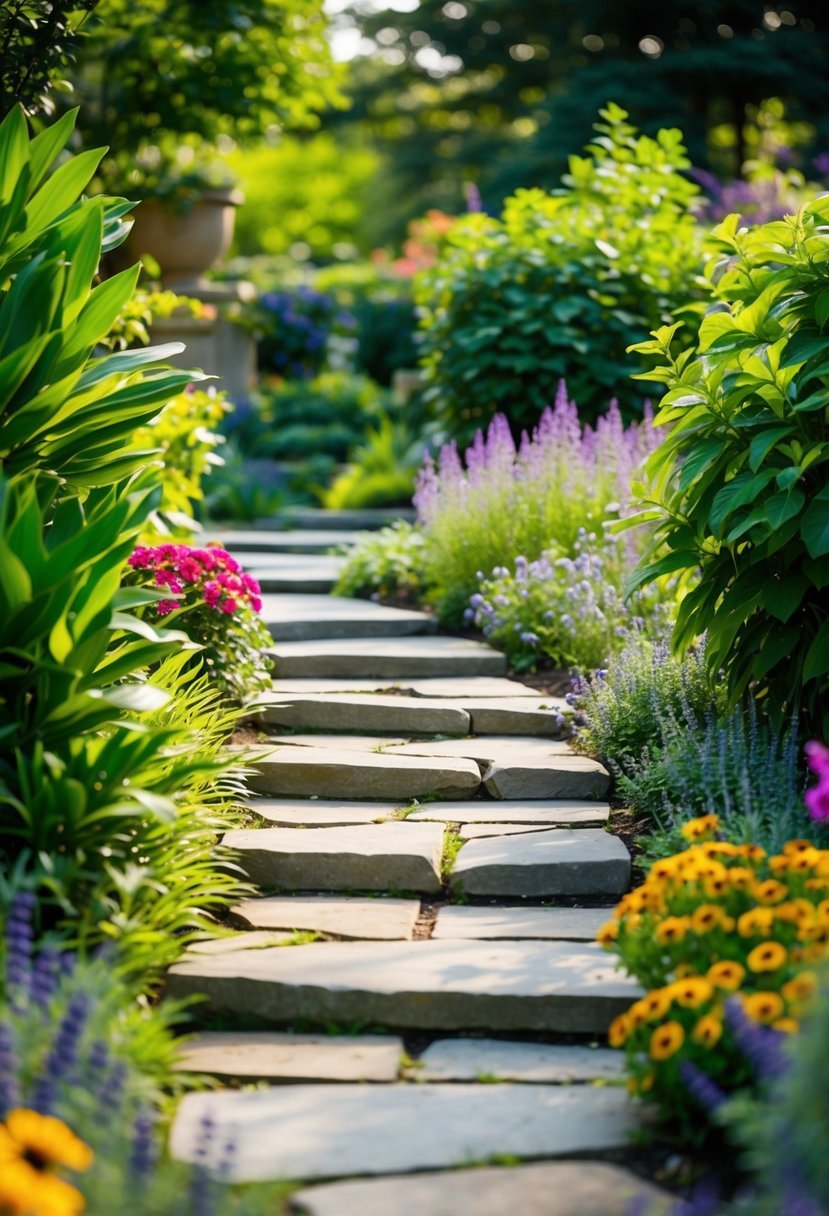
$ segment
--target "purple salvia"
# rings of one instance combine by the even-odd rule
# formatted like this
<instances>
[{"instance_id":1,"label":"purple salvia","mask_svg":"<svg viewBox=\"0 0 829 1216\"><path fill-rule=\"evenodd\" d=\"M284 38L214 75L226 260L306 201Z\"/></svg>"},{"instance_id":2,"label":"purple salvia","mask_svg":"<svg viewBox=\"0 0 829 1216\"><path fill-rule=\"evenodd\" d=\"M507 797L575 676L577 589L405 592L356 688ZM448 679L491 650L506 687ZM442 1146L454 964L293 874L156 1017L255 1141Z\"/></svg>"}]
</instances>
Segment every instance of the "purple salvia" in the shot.
<instances>
[{"instance_id":1,"label":"purple salvia","mask_svg":"<svg viewBox=\"0 0 829 1216\"><path fill-rule=\"evenodd\" d=\"M18 1058L14 1036L11 1026L4 1022L0 1022L0 1120L4 1117L7 1112L19 1104L21 1100L20 1088L18 1078L20 1070L20 1062Z\"/></svg>"},{"instance_id":2,"label":"purple salvia","mask_svg":"<svg viewBox=\"0 0 829 1216\"><path fill-rule=\"evenodd\" d=\"M694 1100L705 1110L710 1114L714 1112L727 1101L727 1096L721 1088L714 1082L710 1076L690 1061L682 1061L679 1068L680 1077Z\"/></svg>"},{"instance_id":3,"label":"purple salvia","mask_svg":"<svg viewBox=\"0 0 829 1216\"><path fill-rule=\"evenodd\" d=\"M740 1049L747 1058L761 1080L771 1080L784 1076L790 1067L782 1046L786 1036L767 1027L757 1025L748 1018L739 1000L732 999L726 1002L726 1020Z\"/></svg>"}]
</instances>

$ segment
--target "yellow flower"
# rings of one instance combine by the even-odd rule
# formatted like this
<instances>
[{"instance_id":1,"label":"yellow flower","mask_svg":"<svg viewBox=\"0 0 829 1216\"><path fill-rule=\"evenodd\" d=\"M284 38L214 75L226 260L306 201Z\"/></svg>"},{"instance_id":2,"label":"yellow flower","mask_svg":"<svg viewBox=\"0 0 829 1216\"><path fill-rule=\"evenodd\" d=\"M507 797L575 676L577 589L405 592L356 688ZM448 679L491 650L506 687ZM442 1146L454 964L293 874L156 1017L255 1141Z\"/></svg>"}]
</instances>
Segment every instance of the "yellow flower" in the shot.
<instances>
[{"instance_id":1,"label":"yellow flower","mask_svg":"<svg viewBox=\"0 0 829 1216\"><path fill-rule=\"evenodd\" d=\"M612 942L618 938L619 928L617 922L611 921L601 926L596 935L596 939L598 943L605 947L610 946Z\"/></svg>"},{"instance_id":2,"label":"yellow flower","mask_svg":"<svg viewBox=\"0 0 829 1216\"><path fill-rule=\"evenodd\" d=\"M748 968L754 972L761 972L777 970L787 961L787 949L777 941L769 941L755 947L749 954L746 960Z\"/></svg>"},{"instance_id":3,"label":"yellow flower","mask_svg":"<svg viewBox=\"0 0 829 1216\"><path fill-rule=\"evenodd\" d=\"M639 1096L647 1093L652 1089L655 1079L655 1074L649 1071L640 1078L630 1077L626 1083L628 1092L635 1096Z\"/></svg>"},{"instance_id":4,"label":"yellow flower","mask_svg":"<svg viewBox=\"0 0 829 1216\"><path fill-rule=\"evenodd\" d=\"M632 1028L628 1014L621 1014L614 1019L611 1023L608 1032L608 1040L611 1047L617 1048L623 1046Z\"/></svg>"},{"instance_id":5,"label":"yellow flower","mask_svg":"<svg viewBox=\"0 0 829 1216\"><path fill-rule=\"evenodd\" d=\"M671 1007L671 996L667 987L654 990L636 1004L640 1006L646 1021L653 1021L664 1017Z\"/></svg>"},{"instance_id":6,"label":"yellow flower","mask_svg":"<svg viewBox=\"0 0 829 1216\"><path fill-rule=\"evenodd\" d=\"M650 1040L649 1053L651 1058L658 1061L668 1059L678 1051L684 1042L685 1038L685 1032L682 1026L676 1021L669 1021L653 1031Z\"/></svg>"},{"instance_id":7,"label":"yellow flower","mask_svg":"<svg viewBox=\"0 0 829 1216\"><path fill-rule=\"evenodd\" d=\"M781 993L787 1002L800 1002L813 996L818 986L818 980L816 974L811 971L803 971L781 987Z\"/></svg>"},{"instance_id":8,"label":"yellow flower","mask_svg":"<svg viewBox=\"0 0 829 1216\"><path fill-rule=\"evenodd\" d=\"M747 867L734 866L727 870L727 877L729 885L736 890L745 890L755 879L755 875L753 871Z\"/></svg>"},{"instance_id":9,"label":"yellow flower","mask_svg":"<svg viewBox=\"0 0 829 1216\"><path fill-rule=\"evenodd\" d=\"M688 921L686 917L669 916L657 925L655 931L655 939L661 944L667 944L680 941L686 936Z\"/></svg>"},{"instance_id":10,"label":"yellow flower","mask_svg":"<svg viewBox=\"0 0 829 1216\"><path fill-rule=\"evenodd\" d=\"M678 981L672 984L669 989L671 996L679 1005L689 1008L697 1008L706 1001L710 999L713 994L713 988L708 979L697 976Z\"/></svg>"},{"instance_id":11,"label":"yellow flower","mask_svg":"<svg viewBox=\"0 0 829 1216\"><path fill-rule=\"evenodd\" d=\"M782 1033L796 1033L799 1029L799 1023L795 1018L787 1017L783 1017L772 1023L772 1028Z\"/></svg>"},{"instance_id":12,"label":"yellow flower","mask_svg":"<svg viewBox=\"0 0 829 1216\"><path fill-rule=\"evenodd\" d=\"M738 962L725 960L712 965L707 972L707 977L712 984L727 991L736 991L740 986L745 975L745 969Z\"/></svg>"},{"instance_id":13,"label":"yellow flower","mask_svg":"<svg viewBox=\"0 0 829 1216\"><path fill-rule=\"evenodd\" d=\"M723 916L722 908L712 904L701 904L695 910L691 917L691 924L694 931L699 934L707 933L719 925Z\"/></svg>"},{"instance_id":14,"label":"yellow flower","mask_svg":"<svg viewBox=\"0 0 829 1216\"><path fill-rule=\"evenodd\" d=\"M783 900L788 893L787 887L782 883L774 879L770 879L755 884L752 890L752 895L760 904L775 904Z\"/></svg>"},{"instance_id":15,"label":"yellow flower","mask_svg":"<svg viewBox=\"0 0 829 1216\"><path fill-rule=\"evenodd\" d=\"M721 1037L723 1028L721 1020L714 1015L708 1014L700 1019L695 1025L691 1036L694 1042L703 1046L710 1047L715 1045Z\"/></svg>"},{"instance_id":16,"label":"yellow flower","mask_svg":"<svg viewBox=\"0 0 829 1216\"><path fill-rule=\"evenodd\" d=\"M805 839L793 839L785 844L782 851L784 855L788 856L797 855L813 848L812 843Z\"/></svg>"},{"instance_id":17,"label":"yellow flower","mask_svg":"<svg viewBox=\"0 0 829 1216\"><path fill-rule=\"evenodd\" d=\"M743 996L743 1007L746 1014L752 1021L764 1024L768 1024L779 1018L784 1012L783 999L775 992L767 990Z\"/></svg>"},{"instance_id":18,"label":"yellow flower","mask_svg":"<svg viewBox=\"0 0 829 1216\"><path fill-rule=\"evenodd\" d=\"M719 819L717 815L712 814L692 819L681 827L681 835L690 842L698 842L713 834L719 826Z\"/></svg>"},{"instance_id":19,"label":"yellow flower","mask_svg":"<svg viewBox=\"0 0 829 1216\"><path fill-rule=\"evenodd\" d=\"M77 1171L87 1170L94 1160L92 1150L72 1132L68 1126L59 1119L24 1108L15 1108L7 1114L4 1128L0 1124L0 1162L19 1160L25 1161L37 1170L47 1171L57 1166L64 1166Z\"/></svg>"},{"instance_id":20,"label":"yellow flower","mask_svg":"<svg viewBox=\"0 0 829 1216\"><path fill-rule=\"evenodd\" d=\"M677 980L681 979L685 979L696 974L696 971L692 964L686 962L682 962L675 967L675 975Z\"/></svg>"},{"instance_id":21,"label":"yellow flower","mask_svg":"<svg viewBox=\"0 0 829 1216\"><path fill-rule=\"evenodd\" d=\"M767 936L771 933L774 917L773 909L768 908L754 908L740 915L737 921L737 931L742 937Z\"/></svg>"}]
</instances>

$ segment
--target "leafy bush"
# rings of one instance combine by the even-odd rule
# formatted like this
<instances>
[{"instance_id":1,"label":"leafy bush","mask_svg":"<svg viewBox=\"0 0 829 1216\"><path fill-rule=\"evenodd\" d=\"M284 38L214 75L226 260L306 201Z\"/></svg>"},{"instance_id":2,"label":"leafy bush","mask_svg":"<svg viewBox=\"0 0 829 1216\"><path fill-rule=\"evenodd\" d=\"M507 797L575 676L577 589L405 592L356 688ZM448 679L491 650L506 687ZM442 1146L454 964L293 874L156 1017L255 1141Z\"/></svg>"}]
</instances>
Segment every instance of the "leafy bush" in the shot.
<instances>
[{"instance_id":1,"label":"leafy bush","mask_svg":"<svg viewBox=\"0 0 829 1216\"><path fill-rule=\"evenodd\" d=\"M442 448L436 465L428 458L418 481L415 503L427 541L427 577L440 618L449 625L459 624L484 572L508 565L519 555L532 562L553 546L564 555L573 555L581 531L600 531L605 517L626 510L632 474L654 443L648 422L625 428L614 404L593 428L580 426L578 411L561 384L552 410L545 410L535 430L516 447L505 416L497 414L484 438L480 432L461 460L454 442Z\"/></svg>"},{"instance_id":2,"label":"leafy bush","mask_svg":"<svg viewBox=\"0 0 829 1216\"><path fill-rule=\"evenodd\" d=\"M157 602L142 609L144 617L165 618L180 625L190 639L200 647L199 659L221 692L240 702L258 692L271 689L270 662L263 652L272 644L272 638L259 616L263 606L259 585L227 551L217 546L201 549L183 545L164 544L156 547L138 546L128 559L129 574L125 578L125 585L153 589Z\"/></svg>"},{"instance_id":3,"label":"leafy bush","mask_svg":"<svg viewBox=\"0 0 829 1216\"><path fill-rule=\"evenodd\" d=\"M377 427L368 431L363 444L350 452L348 465L322 496L323 506L332 509L355 509L395 505L408 506L411 502L416 476L422 461L423 445L412 433L404 421L384 415L380 418Z\"/></svg>"},{"instance_id":4,"label":"leafy bush","mask_svg":"<svg viewBox=\"0 0 829 1216\"><path fill-rule=\"evenodd\" d=\"M386 599L402 595L415 596L423 589L425 558L425 539L421 530L403 521L399 521L374 533L366 533L349 549L346 562L334 588L334 594L348 596L371 596Z\"/></svg>"},{"instance_id":5,"label":"leafy bush","mask_svg":"<svg viewBox=\"0 0 829 1216\"><path fill-rule=\"evenodd\" d=\"M275 515L285 507L288 496L283 475L272 461L254 461L246 458L234 441L230 440L223 449L222 466L215 468L207 485L200 517L218 521L255 522Z\"/></svg>"},{"instance_id":6,"label":"leafy bush","mask_svg":"<svg viewBox=\"0 0 829 1216\"><path fill-rule=\"evenodd\" d=\"M369 424L377 420L389 398L371 379L342 372L325 372L309 381L292 382L260 390L253 403L253 415L245 419L242 430L234 429L243 447L250 455L288 461L306 461L310 454L328 457L332 466L347 459L350 450L360 443Z\"/></svg>"},{"instance_id":7,"label":"leafy bush","mask_svg":"<svg viewBox=\"0 0 829 1216\"><path fill-rule=\"evenodd\" d=\"M599 666L624 645L632 629L648 624L658 629L666 627L670 617L670 591L667 600L635 594L628 602L621 597L626 571L625 553L615 537L607 536L600 543L595 535L582 532L574 547L576 555L572 558L549 551L531 563L522 556L516 557L514 574L502 566L494 569L490 577L481 580L479 591L472 596L467 615L490 641L504 649L515 670L534 669L539 659L584 670Z\"/></svg>"},{"instance_id":8,"label":"leafy bush","mask_svg":"<svg viewBox=\"0 0 829 1216\"><path fill-rule=\"evenodd\" d=\"M500 220L478 213L461 219L448 234L438 264L415 281L421 320L422 363L429 382L426 397L449 432L463 439L502 410L516 427L528 426L552 400L559 380L565 376L589 420L596 417L610 396L629 393L630 360L624 354L635 334L645 335L688 299L695 274L701 266L700 235L690 209L698 190L682 173L689 166L678 130L662 130L655 139L638 135L618 106L609 106L585 157L572 157L563 189L550 195L538 189L520 190L506 201ZM641 401L631 402L630 414L641 413Z\"/></svg>"},{"instance_id":9,"label":"leafy bush","mask_svg":"<svg viewBox=\"0 0 829 1216\"><path fill-rule=\"evenodd\" d=\"M110 958L83 962L47 944L36 954L32 949L32 905L24 894L10 910L6 931L6 999L0 999L0 1151L4 1155L0 1179L0 1211L45 1216L85 1211L91 1216L129 1210L140 1216L225 1216L265 1216L279 1211L280 1186L228 1187L198 1167L181 1166L166 1159L161 1113L176 1056L170 1025L181 1013L168 1004L151 1011L138 1005L135 989L114 977Z\"/></svg>"},{"instance_id":10,"label":"leafy bush","mask_svg":"<svg viewBox=\"0 0 829 1216\"><path fill-rule=\"evenodd\" d=\"M818 981L810 967L826 958L829 927L825 895L829 870L829 854L800 839L788 843L780 854L769 856L755 843L740 846L711 839L719 826L715 815L687 823L684 834L699 843L654 865L644 883L622 899L612 920L600 931L599 940L618 955L624 967L650 991L613 1022L609 1035L612 1046L624 1046L635 1092L646 1094L691 1134L699 1127L699 1110L688 1107L689 1079L702 1072L712 1084L728 1092L753 1083L753 1073L736 1043L732 1020L724 1016L726 995L739 992L739 1016L783 1034L795 1031Z\"/></svg>"},{"instance_id":11,"label":"leafy bush","mask_svg":"<svg viewBox=\"0 0 829 1216\"><path fill-rule=\"evenodd\" d=\"M824 261L829 252L829 199L820 198L784 220L749 230L738 230L736 216L724 222L714 236L720 260L713 270L712 299L719 305L700 324L696 346L675 357L670 350L677 327L665 327L635 349L662 358L662 365L645 376L669 384L656 421L671 431L648 462L645 517L655 525L653 544L631 586L639 586L667 572L679 572L688 588L678 614L673 643L681 650L706 630L710 671L723 669L732 704L750 687L776 725L801 712L805 729L823 738L829 734L829 426L827 422L829 338L823 332L827 316Z\"/></svg>"},{"instance_id":12,"label":"leafy bush","mask_svg":"<svg viewBox=\"0 0 829 1216\"><path fill-rule=\"evenodd\" d=\"M161 498L156 514L156 526L176 532L192 532L194 511L204 499L202 480L221 460L216 449L224 442L219 430L224 415L231 409L224 395L211 388L204 390L190 389L172 398L153 421L134 432L134 446L142 450L152 449L156 460L161 461Z\"/></svg>"}]
</instances>

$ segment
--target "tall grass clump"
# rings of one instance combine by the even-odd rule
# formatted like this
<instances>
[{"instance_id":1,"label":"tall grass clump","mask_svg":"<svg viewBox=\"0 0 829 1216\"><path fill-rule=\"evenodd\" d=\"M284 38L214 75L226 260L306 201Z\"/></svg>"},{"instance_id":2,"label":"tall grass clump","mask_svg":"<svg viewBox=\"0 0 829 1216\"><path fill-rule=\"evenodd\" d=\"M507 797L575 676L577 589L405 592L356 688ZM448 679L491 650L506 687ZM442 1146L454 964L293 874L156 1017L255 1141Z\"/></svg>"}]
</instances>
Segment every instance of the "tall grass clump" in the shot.
<instances>
[{"instance_id":1,"label":"tall grass clump","mask_svg":"<svg viewBox=\"0 0 829 1216\"><path fill-rule=\"evenodd\" d=\"M593 427L580 425L578 409L561 382L553 407L545 410L532 434L523 433L517 445L504 415L496 415L485 434L480 431L462 457L453 441L442 448L436 462L428 458L419 476L414 501L426 539L426 576L437 612L444 623L455 627L463 623L464 613L482 578L497 567L511 566L519 555L531 563L552 547L564 555L574 555L580 531L601 531L604 520L626 513L632 475L656 444L647 413L644 422L626 427L615 401ZM639 541L631 539L632 560Z\"/></svg>"}]
</instances>

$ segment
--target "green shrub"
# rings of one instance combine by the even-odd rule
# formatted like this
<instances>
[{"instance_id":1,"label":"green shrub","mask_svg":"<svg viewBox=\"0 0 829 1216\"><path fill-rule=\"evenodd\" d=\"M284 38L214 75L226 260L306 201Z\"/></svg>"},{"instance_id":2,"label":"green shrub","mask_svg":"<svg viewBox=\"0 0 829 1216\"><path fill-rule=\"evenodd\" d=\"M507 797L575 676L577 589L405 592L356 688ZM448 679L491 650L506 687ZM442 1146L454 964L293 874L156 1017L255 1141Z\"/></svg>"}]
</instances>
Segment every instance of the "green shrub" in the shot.
<instances>
[{"instance_id":1,"label":"green shrub","mask_svg":"<svg viewBox=\"0 0 829 1216\"><path fill-rule=\"evenodd\" d=\"M585 157L573 157L561 191L521 190L507 200L500 220L478 213L462 219L450 231L436 266L418 277L415 293L421 316L422 363L429 381L425 397L450 434L465 440L499 410L517 427L529 426L553 399L558 381L565 377L588 419L594 419L610 397L619 394L631 416L641 412L641 402L630 401L631 362L624 352L637 333L643 336L688 298L696 271L701 268L700 235L690 211L698 190L682 173L689 166L678 130L662 130L655 139L638 135L618 106L609 106Z\"/></svg>"},{"instance_id":2,"label":"green shrub","mask_svg":"<svg viewBox=\"0 0 829 1216\"><path fill-rule=\"evenodd\" d=\"M373 596L384 599L400 595L418 595L424 585L425 540L421 530L403 521L398 521L374 533L366 533L349 549L345 565L334 588L334 594L349 596Z\"/></svg>"},{"instance_id":3,"label":"green shrub","mask_svg":"<svg viewBox=\"0 0 829 1216\"><path fill-rule=\"evenodd\" d=\"M254 417L245 421L246 428L254 428L255 438L248 454L260 457L266 455L281 461L303 461L311 455L326 455L333 462L345 462L350 450L363 439L367 426L378 419L388 401L388 395L368 378L343 372L324 372L309 382L295 381L275 387L261 389L253 404ZM234 420L231 416L230 431L234 433Z\"/></svg>"},{"instance_id":4,"label":"green shrub","mask_svg":"<svg viewBox=\"0 0 829 1216\"><path fill-rule=\"evenodd\" d=\"M722 668L733 705L750 688L776 725L801 712L805 731L825 739L829 733L829 424L829 337L824 333L829 314L825 267L829 251L829 200L820 198L786 219L748 230L739 230L733 216L716 230L711 296L717 307L700 323L696 346L674 357L671 347L677 326L665 327L635 349L662 358L662 365L645 376L669 385L656 421L671 430L648 464L643 517L654 525L654 542L631 586L639 586L667 572L679 572L688 589L678 614L673 643L681 650L707 630L707 659L712 673Z\"/></svg>"},{"instance_id":5,"label":"green shrub","mask_svg":"<svg viewBox=\"0 0 829 1216\"><path fill-rule=\"evenodd\" d=\"M411 503L416 475L422 461L423 443L415 438L405 422L385 415L380 418L377 427L368 431L363 444L350 452L349 465L335 480L322 497L323 506L332 509L355 509L386 506L407 506Z\"/></svg>"}]
</instances>

